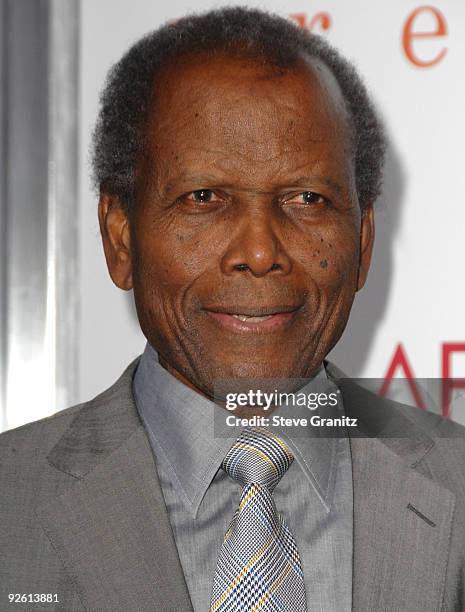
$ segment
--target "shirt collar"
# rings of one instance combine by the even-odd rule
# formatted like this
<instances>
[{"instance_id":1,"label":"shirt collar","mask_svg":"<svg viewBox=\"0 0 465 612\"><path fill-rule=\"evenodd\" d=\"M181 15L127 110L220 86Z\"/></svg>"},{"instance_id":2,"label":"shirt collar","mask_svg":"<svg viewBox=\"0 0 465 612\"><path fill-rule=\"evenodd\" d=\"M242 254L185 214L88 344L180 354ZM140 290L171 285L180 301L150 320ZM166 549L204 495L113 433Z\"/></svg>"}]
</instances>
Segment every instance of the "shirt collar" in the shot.
<instances>
[{"instance_id":1,"label":"shirt collar","mask_svg":"<svg viewBox=\"0 0 465 612\"><path fill-rule=\"evenodd\" d=\"M134 379L133 388L137 408L148 433L152 448L158 462L163 462L170 479L191 515L195 518L203 498L222 461L239 434L240 430L223 426L225 410L184 384L166 370L159 362L157 353L148 342L138 365ZM274 433L281 436L289 446L301 468L328 512L330 508L336 471L338 441L336 437L308 436L301 434L289 435L289 429L284 430L273 428ZM309 416L309 410L306 406L292 407L292 417ZM306 391L315 380L328 380L323 365L317 374L301 391ZM274 414L285 414L289 407L281 406Z\"/></svg>"}]
</instances>

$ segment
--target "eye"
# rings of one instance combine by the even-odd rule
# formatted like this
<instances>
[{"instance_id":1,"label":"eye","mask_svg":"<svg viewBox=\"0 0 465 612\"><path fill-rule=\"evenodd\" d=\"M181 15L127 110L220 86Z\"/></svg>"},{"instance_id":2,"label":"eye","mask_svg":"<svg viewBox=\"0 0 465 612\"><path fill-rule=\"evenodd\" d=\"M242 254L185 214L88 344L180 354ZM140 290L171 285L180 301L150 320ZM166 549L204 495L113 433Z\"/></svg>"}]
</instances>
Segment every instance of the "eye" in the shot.
<instances>
[{"instance_id":1,"label":"eye","mask_svg":"<svg viewBox=\"0 0 465 612\"><path fill-rule=\"evenodd\" d=\"M326 204L327 202L326 198L317 193L310 191L306 191L291 197L285 200L285 203L294 203L303 205Z\"/></svg>"},{"instance_id":2,"label":"eye","mask_svg":"<svg viewBox=\"0 0 465 612\"><path fill-rule=\"evenodd\" d=\"M196 190L188 193L182 198L188 201L198 203L204 203L217 202L222 200L211 190L207 189L199 189L201 190Z\"/></svg>"}]
</instances>

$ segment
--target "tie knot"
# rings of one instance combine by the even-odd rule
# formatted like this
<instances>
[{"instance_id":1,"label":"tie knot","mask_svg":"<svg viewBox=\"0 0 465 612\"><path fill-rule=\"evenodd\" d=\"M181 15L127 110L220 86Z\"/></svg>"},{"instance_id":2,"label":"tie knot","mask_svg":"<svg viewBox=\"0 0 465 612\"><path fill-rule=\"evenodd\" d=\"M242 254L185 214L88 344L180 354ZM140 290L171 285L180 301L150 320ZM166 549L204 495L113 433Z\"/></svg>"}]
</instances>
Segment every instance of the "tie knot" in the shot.
<instances>
[{"instance_id":1,"label":"tie knot","mask_svg":"<svg viewBox=\"0 0 465 612\"><path fill-rule=\"evenodd\" d=\"M285 443L269 431L262 429L245 428L224 459L222 465L223 469L233 478L238 481L244 486L253 483L264 485L272 492L291 464L294 458L291 452Z\"/></svg>"}]
</instances>

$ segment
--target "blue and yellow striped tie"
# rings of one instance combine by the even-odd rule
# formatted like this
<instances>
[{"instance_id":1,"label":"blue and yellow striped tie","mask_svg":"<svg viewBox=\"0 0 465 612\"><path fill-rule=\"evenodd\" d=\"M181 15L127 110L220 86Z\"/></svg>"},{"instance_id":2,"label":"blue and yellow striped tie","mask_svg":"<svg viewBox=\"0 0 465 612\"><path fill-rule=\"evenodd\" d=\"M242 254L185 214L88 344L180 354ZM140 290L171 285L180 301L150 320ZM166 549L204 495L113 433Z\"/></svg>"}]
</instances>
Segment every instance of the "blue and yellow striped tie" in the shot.
<instances>
[{"instance_id":1,"label":"blue and yellow striped tie","mask_svg":"<svg viewBox=\"0 0 465 612\"><path fill-rule=\"evenodd\" d=\"M294 457L284 442L267 430L246 428L225 457L222 467L229 475L243 485L240 503L227 532L220 552L212 589L211 612L253 612L258 611L307 612L305 588L300 558L294 538L282 516L278 514L272 494L279 481L291 464Z\"/></svg>"}]
</instances>

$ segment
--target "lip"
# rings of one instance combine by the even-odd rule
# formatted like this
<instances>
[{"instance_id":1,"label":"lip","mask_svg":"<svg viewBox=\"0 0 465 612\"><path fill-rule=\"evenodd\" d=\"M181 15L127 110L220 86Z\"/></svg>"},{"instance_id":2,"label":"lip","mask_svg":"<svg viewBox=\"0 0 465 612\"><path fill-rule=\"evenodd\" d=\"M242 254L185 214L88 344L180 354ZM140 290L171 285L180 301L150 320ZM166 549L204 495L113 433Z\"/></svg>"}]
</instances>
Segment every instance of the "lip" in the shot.
<instances>
[{"instance_id":1,"label":"lip","mask_svg":"<svg viewBox=\"0 0 465 612\"><path fill-rule=\"evenodd\" d=\"M227 306L219 305L213 305L205 307L203 309L209 312L214 312L228 314L242 314L248 316L264 316L282 313L287 313L295 311L301 308L301 304L296 305L282 304L271 306L259 306L261 305L249 306L236 304L232 304Z\"/></svg>"},{"instance_id":2,"label":"lip","mask_svg":"<svg viewBox=\"0 0 465 612\"><path fill-rule=\"evenodd\" d=\"M243 307L235 306L204 308L205 312L224 329L237 333L250 333L255 334L276 332L281 330L288 326L293 319L301 306L294 306L258 307ZM241 314L249 316L271 316L267 319L259 322L252 322L242 321L232 316L234 314Z\"/></svg>"}]
</instances>

